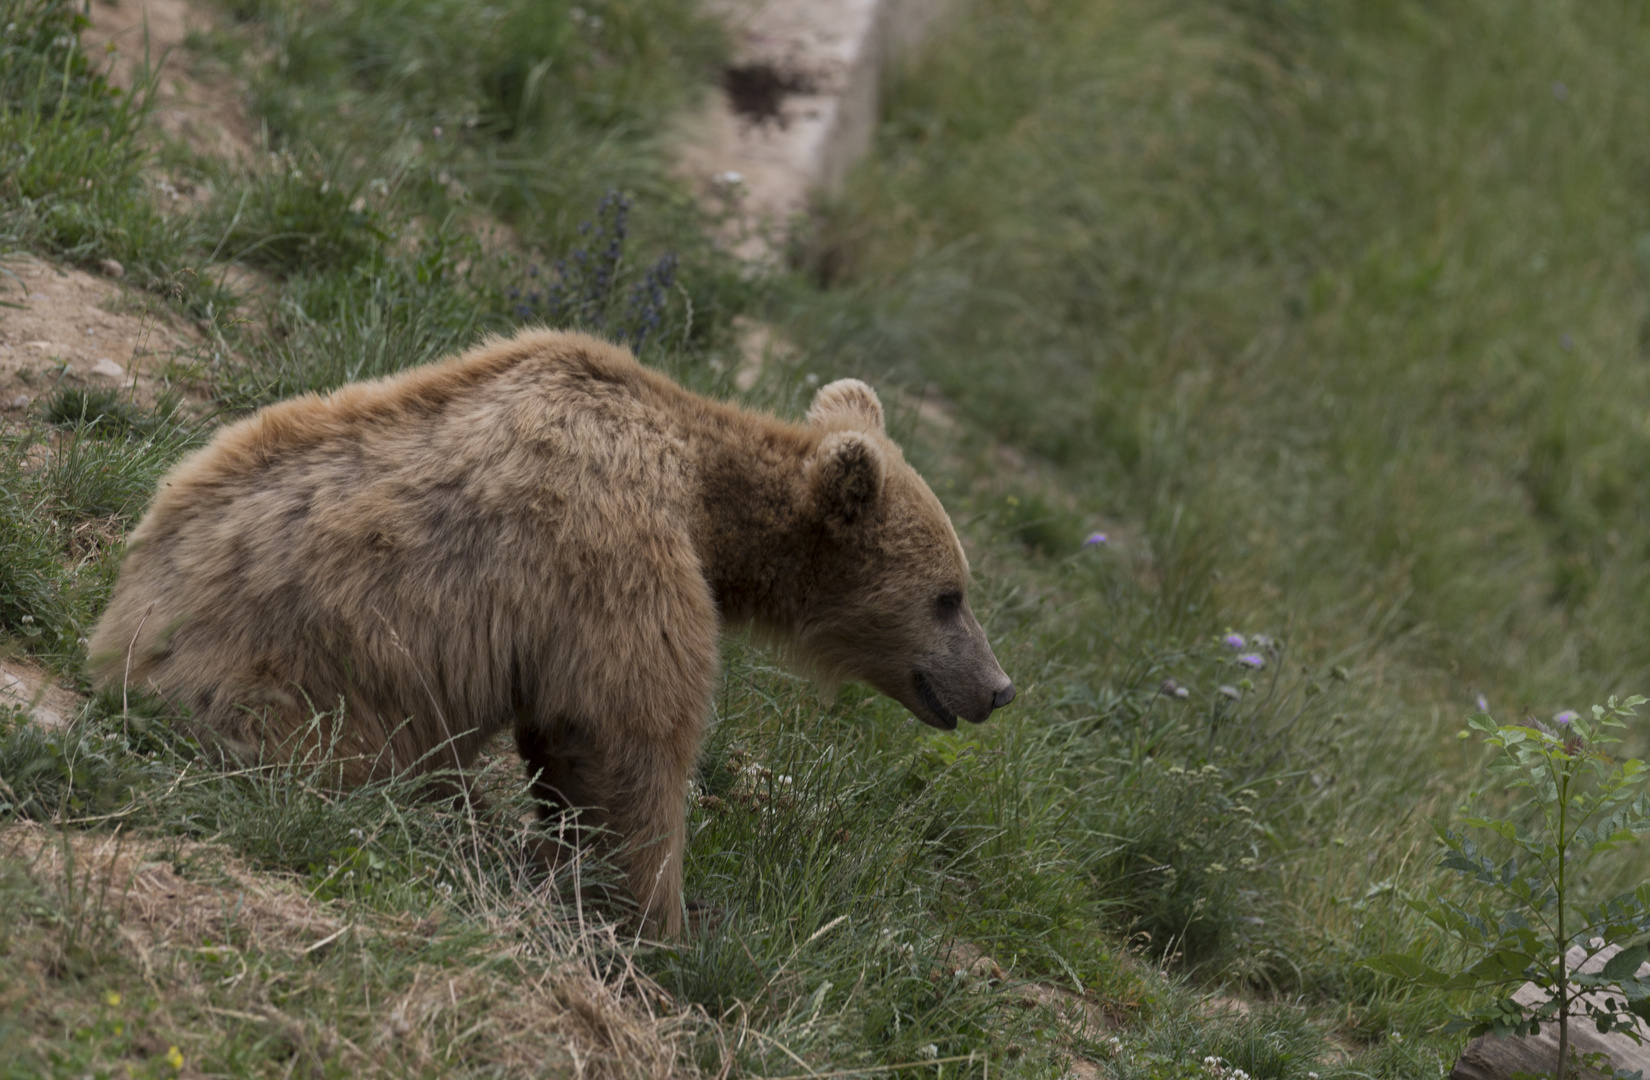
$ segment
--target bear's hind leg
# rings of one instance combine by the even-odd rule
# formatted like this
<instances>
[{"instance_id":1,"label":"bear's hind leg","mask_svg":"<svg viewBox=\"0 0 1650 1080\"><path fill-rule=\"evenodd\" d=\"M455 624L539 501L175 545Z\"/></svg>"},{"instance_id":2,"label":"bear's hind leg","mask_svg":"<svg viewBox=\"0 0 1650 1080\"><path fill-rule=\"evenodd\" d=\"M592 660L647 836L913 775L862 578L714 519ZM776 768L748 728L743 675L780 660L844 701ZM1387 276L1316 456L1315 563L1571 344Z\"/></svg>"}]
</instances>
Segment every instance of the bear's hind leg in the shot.
<instances>
[{"instance_id":1,"label":"bear's hind leg","mask_svg":"<svg viewBox=\"0 0 1650 1080\"><path fill-rule=\"evenodd\" d=\"M564 811L595 807L585 780L592 768L591 749L575 727L563 720L544 724L525 717L518 720L515 730L517 748L524 762L541 818L549 818Z\"/></svg>"},{"instance_id":2,"label":"bear's hind leg","mask_svg":"<svg viewBox=\"0 0 1650 1080\"><path fill-rule=\"evenodd\" d=\"M590 748L574 726L564 721L537 722L528 716L520 716L515 727L516 745L523 760L540 821L552 822L560 818L564 827L553 836L543 831L532 841L534 860L549 874L576 861L579 849L588 849L594 837L592 830L603 826L603 814L586 779L595 769ZM573 812L579 814L576 822L565 816Z\"/></svg>"}]
</instances>

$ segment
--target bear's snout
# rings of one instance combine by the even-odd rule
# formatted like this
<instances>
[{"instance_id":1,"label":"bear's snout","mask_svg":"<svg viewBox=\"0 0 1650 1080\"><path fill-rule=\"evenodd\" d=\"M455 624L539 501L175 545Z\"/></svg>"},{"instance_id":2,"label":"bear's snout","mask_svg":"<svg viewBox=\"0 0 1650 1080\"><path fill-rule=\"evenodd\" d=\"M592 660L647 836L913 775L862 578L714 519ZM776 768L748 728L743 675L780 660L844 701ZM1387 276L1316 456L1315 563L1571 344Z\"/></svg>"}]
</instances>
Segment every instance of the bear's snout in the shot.
<instances>
[{"instance_id":1,"label":"bear's snout","mask_svg":"<svg viewBox=\"0 0 1650 1080\"><path fill-rule=\"evenodd\" d=\"M983 713L968 715L967 718L974 723L982 723L989 718L991 713L1010 704L1016 698L1016 690L1012 683L1005 677L1002 686L994 692L991 696L989 705Z\"/></svg>"},{"instance_id":2,"label":"bear's snout","mask_svg":"<svg viewBox=\"0 0 1650 1080\"><path fill-rule=\"evenodd\" d=\"M912 671L912 683L915 701L901 694L901 698L923 722L942 730L954 730L960 718L976 724L985 722L994 711L1011 703L1016 698L1016 689L1006 675L1001 676L1001 684L993 691L983 687L974 692L959 686L940 684L921 670Z\"/></svg>"},{"instance_id":3,"label":"bear's snout","mask_svg":"<svg viewBox=\"0 0 1650 1080\"><path fill-rule=\"evenodd\" d=\"M993 711L1004 707L1012 703L1016 696L1016 691L1012 682L1008 682L993 695L992 706Z\"/></svg>"}]
</instances>

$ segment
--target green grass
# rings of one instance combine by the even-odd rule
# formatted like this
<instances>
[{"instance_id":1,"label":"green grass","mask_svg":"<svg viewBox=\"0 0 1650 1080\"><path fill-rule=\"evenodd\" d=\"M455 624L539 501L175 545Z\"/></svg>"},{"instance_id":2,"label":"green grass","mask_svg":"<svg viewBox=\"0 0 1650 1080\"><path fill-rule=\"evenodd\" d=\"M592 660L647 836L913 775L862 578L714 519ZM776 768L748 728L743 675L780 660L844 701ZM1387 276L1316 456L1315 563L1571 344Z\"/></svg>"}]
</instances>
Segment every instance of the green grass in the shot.
<instances>
[{"instance_id":1,"label":"green grass","mask_svg":"<svg viewBox=\"0 0 1650 1080\"><path fill-rule=\"evenodd\" d=\"M109 257L118 260L136 284L170 295L196 316L225 298L198 276L187 272L191 248L205 242L190 219L165 215L154 201L144 172L151 158L141 139L153 88L152 78L125 94L107 83L95 64L74 43L86 20L75 6L55 0L5 0L0 3L0 25L11 27L0 46L0 253L30 248L73 263L90 264Z\"/></svg>"},{"instance_id":2,"label":"green grass","mask_svg":"<svg viewBox=\"0 0 1650 1080\"><path fill-rule=\"evenodd\" d=\"M1452 734L1479 691L1501 712L1547 714L1643 683L1643 362L1650 291L1639 251L1650 220L1642 199L1644 102L1627 88L1650 27L1636 5L1391 4L975 4L892 92L874 161L826 217L805 266L846 300L798 305L790 330L813 367L889 373L941 389L966 418L981 514L1009 495L1042 499L1093 524L1120 522L1145 588L1090 606L1086 591L1046 586L1052 622L1072 626L1086 683L1115 686L1151 640L1172 648L1238 625L1284 636L1307 664L1353 668L1344 703L1298 722L1263 895L1274 902L1262 943L1227 951L1215 968L1278 990L1392 1015L1415 1006L1347 964L1379 938L1415 934L1389 909L1392 881L1418 881L1428 863L1426 827L1472 779ZM1000 439L1034 452L1030 475L997 476L985 441ZM1602 870L1597 890L1644 878L1641 854ZM1141 796L1141 824L1116 831L1146 842L1157 800ZM1142 605L1161 625L1130 641ZM1006 520L1028 549L1052 547ZM1385 1025L1354 1017L1349 1029L1376 1035ZM1264 708L1262 728L1289 715Z\"/></svg>"},{"instance_id":3,"label":"green grass","mask_svg":"<svg viewBox=\"0 0 1650 1080\"><path fill-rule=\"evenodd\" d=\"M1377 4L980 5L893 95L876 165L864 172L825 230L818 257L844 285L891 294L863 333L897 333L906 372L939 385L980 425L1061 465L1061 487L1097 510L1192 534L1219 550L1222 601L1248 618L1290 619L1325 648L1362 640L1456 666L1453 687L1542 710L1645 678L1646 647L1634 629L1646 590L1641 532L1646 274L1640 251L1650 220L1637 189L1650 153L1636 137L1648 107L1627 86L1648 29L1637 6L1455 5ZM975 79L980 63L1003 71L1002 79Z\"/></svg>"},{"instance_id":4,"label":"green grass","mask_svg":"<svg viewBox=\"0 0 1650 1080\"><path fill-rule=\"evenodd\" d=\"M201 436L197 426L180 423L164 401L159 412L139 410L128 402L102 408L89 397L73 402L64 394L48 402L48 414L58 420L58 426L0 433L0 552L0 627L55 665L77 665L83 654L81 639L88 634L111 588L118 568L120 536L140 515L162 473Z\"/></svg>"},{"instance_id":5,"label":"green grass","mask_svg":"<svg viewBox=\"0 0 1650 1080\"><path fill-rule=\"evenodd\" d=\"M144 96L115 96L59 37L74 23L68 6L0 0L8 21L0 78L0 242L74 262L110 257L214 335L196 372L211 410L65 391L0 443L0 625L5 645L70 673L114 575L117 540L166 466L227 413L437 358L492 332L550 316L645 340L643 358L697 389L731 396L734 315L761 314L798 347L747 397L796 416L818 379L858 372L883 386L896 434L948 504L973 553L976 603L1021 697L984 727L939 736L857 687L827 701L743 640L732 640L692 812L687 886L722 922L677 948L638 947L565 919L604 910L599 867L584 891L524 874L520 782L506 750L486 780L496 811L479 822L393 784L337 794L317 766L256 775L210 768L152 702L97 700L74 731L48 735L8 717L0 736L0 815L34 824L60 854L0 859L0 984L28 988L0 1033L14 1075L169 1074L168 1048L212 1074L517 1075L576 1047L605 1046L599 1072L658 1075L662 1053L707 1074L754 1076L937 1062L891 1075L1058 1076L1077 1054L1111 1077L1195 1078L1211 1055L1258 1078L1435 1076L1460 1046L1440 1029L1450 1005L1355 966L1372 953L1439 948L1396 898L1433 877L1430 829L1478 779L1476 754L1453 737L1478 692L1502 715L1550 712L1643 687L1645 354L1650 312L1645 102L1635 87L1650 20L1633 4L1132 2L974 0L891 89L875 153L799 250L799 272L758 280L710 248L705 219L667 177L660 139L723 55L720 36L680 2L557 4L241 3L207 47L248 78L271 153L241 165L200 159L146 128ZM88 887L71 854L118 829L228 914L157 954L135 949L119 885ZM158 169L189 173L209 194L189 210L157 211L146 186ZM558 272L602 255L618 230L610 190L633 200L614 283ZM292 899L284 923L244 910L245 873ZM446 985L452 996L420 1041L385 1033ZM1594 894L1646 876L1642 853L1600 867ZM1199 999L1219 989L1255 1004L1249 1017L1209 1016ZM925 426L911 405L932 387L958 422ZM260 289L240 298L219 287L225 262L259 274ZM646 1008L671 1019L671 1049L637 1035ZM576 1026L578 993L601 1000L606 1033ZM363 927L314 952L311 920ZM650 291L668 253L681 288Z\"/></svg>"}]
</instances>

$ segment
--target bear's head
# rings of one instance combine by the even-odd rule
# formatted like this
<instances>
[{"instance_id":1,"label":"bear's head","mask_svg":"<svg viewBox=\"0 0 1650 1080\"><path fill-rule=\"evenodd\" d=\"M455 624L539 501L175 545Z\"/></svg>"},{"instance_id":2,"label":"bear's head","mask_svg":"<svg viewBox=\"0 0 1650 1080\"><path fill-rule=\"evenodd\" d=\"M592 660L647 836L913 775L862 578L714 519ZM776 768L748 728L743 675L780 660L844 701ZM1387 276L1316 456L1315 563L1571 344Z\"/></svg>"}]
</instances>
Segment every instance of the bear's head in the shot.
<instances>
[{"instance_id":1,"label":"bear's head","mask_svg":"<svg viewBox=\"0 0 1650 1080\"><path fill-rule=\"evenodd\" d=\"M805 466L804 483L822 539L813 566L814 581L795 641L798 650L827 678L857 678L904 705L922 721L943 730L955 729L959 717L978 724L1015 697L1014 686L999 664L968 602L969 569L963 549L941 503L886 435L882 408L872 388L857 380L845 379L821 387L808 413L808 424L823 433Z\"/></svg>"}]
</instances>

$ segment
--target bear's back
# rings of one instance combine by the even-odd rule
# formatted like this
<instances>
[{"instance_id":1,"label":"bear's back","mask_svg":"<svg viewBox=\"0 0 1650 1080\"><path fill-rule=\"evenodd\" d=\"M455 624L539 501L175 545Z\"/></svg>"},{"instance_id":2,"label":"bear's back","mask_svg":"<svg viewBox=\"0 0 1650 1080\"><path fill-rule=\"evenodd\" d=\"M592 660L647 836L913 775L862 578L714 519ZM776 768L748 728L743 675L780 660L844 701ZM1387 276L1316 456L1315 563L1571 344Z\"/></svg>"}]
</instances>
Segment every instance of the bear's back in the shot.
<instances>
[{"instance_id":1,"label":"bear's back","mask_svg":"<svg viewBox=\"0 0 1650 1080\"><path fill-rule=\"evenodd\" d=\"M208 688L239 687L265 669L330 701L346 679L389 715L405 715L404 682L374 694L360 684L365 672L396 668L394 651L447 684L485 678L487 694L460 693L472 709L484 695L493 711L509 678L495 667L528 646L496 639L506 625L564 671L571 664L604 667L616 659L598 623L617 610L647 622L661 603L714 615L689 533L692 475L678 418L703 402L639 366L626 351L582 335L540 332L490 344L458 358L389 378L280 403L230 427L168 475L132 540L119 583L90 650L100 680L146 677L200 711Z\"/></svg>"},{"instance_id":2,"label":"bear's back","mask_svg":"<svg viewBox=\"0 0 1650 1080\"><path fill-rule=\"evenodd\" d=\"M581 485L588 479L669 487L658 469L673 443L671 396L688 397L678 388L641 368L627 352L582 334L541 331L487 344L465 355L376 381L345 386L324 396L311 394L278 403L228 427L164 478L135 542L164 538L168 527L221 509L225 504L277 488L295 471L326 485L347 486L412 471L426 483L440 484L459 472L492 467L497 479L477 494L502 494L510 484L529 481L519 470L545 465L536 482L556 484L555 466L576 468L566 479Z\"/></svg>"}]
</instances>

